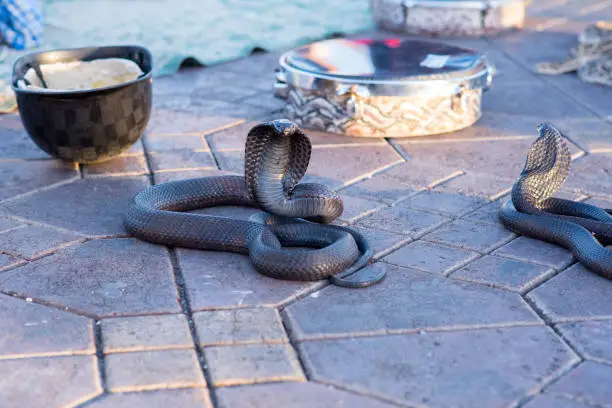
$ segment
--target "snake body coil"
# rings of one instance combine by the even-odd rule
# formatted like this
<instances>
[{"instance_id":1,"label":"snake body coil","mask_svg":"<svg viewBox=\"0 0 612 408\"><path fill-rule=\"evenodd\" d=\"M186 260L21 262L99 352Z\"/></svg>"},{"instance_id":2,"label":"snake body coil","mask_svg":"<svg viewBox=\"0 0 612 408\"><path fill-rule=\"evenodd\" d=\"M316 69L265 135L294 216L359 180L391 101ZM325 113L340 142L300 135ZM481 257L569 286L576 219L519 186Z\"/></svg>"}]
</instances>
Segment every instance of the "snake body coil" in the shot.
<instances>
[{"instance_id":1,"label":"snake body coil","mask_svg":"<svg viewBox=\"0 0 612 408\"><path fill-rule=\"evenodd\" d=\"M131 202L124 221L126 229L137 238L157 244L198 249L226 251L248 254L257 271L273 278L308 281L330 278L335 285L349 287L365 287L384 279L384 271L362 276L356 272L367 265L372 255L372 250L362 235L345 227L319 224L331 222L343 213L343 204L339 196L320 184L298 183L306 171L311 156L311 145L306 135L291 121L278 120L260 124L252 128L247 137L245 152L245 177L235 176L206 177L165 183L151 187L137 194ZM193 210L224 205L257 207L271 214L261 222L254 220L239 220L218 216L188 213Z\"/></svg>"},{"instance_id":2,"label":"snake body coil","mask_svg":"<svg viewBox=\"0 0 612 408\"><path fill-rule=\"evenodd\" d=\"M612 210L606 210L588 204L552 197L568 177L571 163L571 155L561 133L551 125L545 123L538 126L539 136L528 152L525 166L512 190L511 199L500 208L500 220L510 230L523 235L561 245L572 251L575 257L588 268L602 276L612 280L612 250L604 246L612 243Z\"/></svg>"}]
</instances>

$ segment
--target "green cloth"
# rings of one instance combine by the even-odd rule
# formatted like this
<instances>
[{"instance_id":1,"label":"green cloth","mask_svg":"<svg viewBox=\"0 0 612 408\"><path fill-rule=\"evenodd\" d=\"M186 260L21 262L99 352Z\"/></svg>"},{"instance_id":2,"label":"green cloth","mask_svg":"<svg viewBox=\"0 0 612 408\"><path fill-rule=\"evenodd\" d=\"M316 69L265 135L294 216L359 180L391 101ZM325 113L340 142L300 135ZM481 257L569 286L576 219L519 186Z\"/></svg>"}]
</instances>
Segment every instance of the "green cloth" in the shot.
<instances>
[{"instance_id":1,"label":"green cloth","mask_svg":"<svg viewBox=\"0 0 612 408\"><path fill-rule=\"evenodd\" d=\"M336 33L350 34L374 28L368 0L207 0L203 1L183 0L45 0L44 16L45 22L45 43L39 50L108 45L132 44L146 47L151 51L154 61L154 77L175 73L186 58L192 58L199 63L207 65L235 59L249 54L253 48L260 47L270 51L302 45ZM15 108L14 96L9 86L13 63L17 57L26 53L4 48L0 57L0 97L0 110L5 112Z\"/></svg>"}]
</instances>

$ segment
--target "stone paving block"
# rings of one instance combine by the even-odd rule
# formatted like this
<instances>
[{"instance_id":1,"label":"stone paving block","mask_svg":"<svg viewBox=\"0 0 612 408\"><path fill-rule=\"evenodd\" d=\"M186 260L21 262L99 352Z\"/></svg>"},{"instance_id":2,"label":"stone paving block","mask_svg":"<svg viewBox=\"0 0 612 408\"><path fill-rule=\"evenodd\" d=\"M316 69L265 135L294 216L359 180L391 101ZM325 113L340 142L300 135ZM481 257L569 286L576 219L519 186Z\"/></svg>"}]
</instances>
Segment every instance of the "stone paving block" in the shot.
<instances>
[{"instance_id":1,"label":"stone paving block","mask_svg":"<svg viewBox=\"0 0 612 408\"><path fill-rule=\"evenodd\" d=\"M0 191L0 201L2 201L25 193L32 192L50 185L75 179L79 176L76 166L53 160L26 161L6 160L0 160L0 177L3 181Z\"/></svg>"},{"instance_id":2,"label":"stone paving block","mask_svg":"<svg viewBox=\"0 0 612 408\"><path fill-rule=\"evenodd\" d=\"M279 407L306 408L356 407L363 408L390 408L394 406L379 401L371 398L348 392L330 386L309 382L304 383L277 383L221 388L216 391L219 408L275 408Z\"/></svg>"},{"instance_id":3,"label":"stone paving block","mask_svg":"<svg viewBox=\"0 0 612 408\"><path fill-rule=\"evenodd\" d=\"M474 282L481 283L514 291L523 292L549 277L554 273L554 269L545 266L502 257L485 255L485 256L471 263L456 271L452 275L453 278Z\"/></svg>"},{"instance_id":4,"label":"stone paving block","mask_svg":"<svg viewBox=\"0 0 612 408\"><path fill-rule=\"evenodd\" d=\"M178 249L177 254L180 266L184 276L187 293L193 310L204 310L212 308L270 306L275 306L284 301L308 290L319 283L313 283L277 280L261 275L255 270L247 256L235 253Z\"/></svg>"},{"instance_id":5,"label":"stone paving block","mask_svg":"<svg viewBox=\"0 0 612 408\"><path fill-rule=\"evenodd\" d=\"M167 390L127 393L117 393L108 395L87 405L88 408L166 408L172 407L189 408L213 408L206 390L200 389L171 389Z\"/></svg>"},{"instance_id":6,"label":"stone paving block","mask_svg":"<svg viewBox=\"0 0 612 408\"><path fill-rule=\"evenodd\" d=\"M209 177L213 176L234 175L242 175L235 173L209 168L206 169L188 170L168 171L155 173L153 178L155 184L159 184L170 181L181 180L192 178Z\"/></svg>"},{"instance_id":7,"label":"stone paving block","mask_svg":"<svg viewBox=\"0 0 612 408\"><path fill-rule=\"evenodd\" d=\"M26 224L0 234L0 250L15 254L27 259L32 259L52 252L59 248L73 244L83 239L83 236L72 233L36 225Z\"/></svg>"},{"instance_id":8,"label":"stone paving block","mask_svg":"<svg viewBox=\"0 0 612 408\"><path fill-rule=\"evenodd\" d=\"M244 174L244 147L242 150L220 151L215 151L215 157L218 163L221 170Z\"/></svg>"},{"instance_id":9,"label":"stone paving block","mask_svg":"<svg viewBox=\"0 0 612 408\"><path fill-rule=\"evenodd\" d=\"M558 90L543 82L536 82L528 84L530 86L516 86L512 84L503 85L501 84L491 87L483 101L483 110L485 114L492 113L521 116L521 115L534 116L538 117L540 121L549 121L553 122L558 119L564 119L576 117L580 117L590 114L586 109ZM541 95L545 95L549 102L545 103L541 102ZM537 133L534 130L534 139ZM535 127L538 123L533 124Z\"/></svg>"},{"instance_id":10,"label":"stone paving block","mask_svg":"<svg viewBox=\"0 0 612 408\"><path fill-rule=\"evenodd\" d=\"M3 273L0 277L0 288L3 290L65 306L69 309L97 316L111 316L127 314L174 312L179 311L169 257L164 247L150 244L134 239L107 239L91 241L57 251L53 256L45 257L16 269Z\"/></svg>"},{"instance_id":11,"label":"stone paving block","mask_svg":"<svg viewBox=\"0 0 612 408\"><path fill-rule=\"evenodd\" d=\"M17 264L24 262L24 261L11 255L0 253L0 271L1 271L14 266Z\"/></svg>"},{"instance_id":12,"label":"stone paving block","mask_svg":"<svg viewBox=\"0 0 612 408\"><path fill-rule=\"evenodd\" d=\"M353 224L350 228L362 234L366 239L372 248L373 252L373 258L376 259L383 255L387 252L410 241L411 238L407 235L400 234L392 232L379 230L371 228L366 228L354 225Z\"/></svg>"},{"instance_id":13,"label":"stone paving block","mask_svg":"<svg viewBox=\"0 0 612 408\"><path fill-rule=\"evenodd\" d=\"M76 181L32 194L0 205L0 210L4 210L12 214L89 235L109 235L126 234L123 225L123 217L130 200L135 194L148 187L149 183L145 177L114 177L112 178L100 178Z\"/></svg>"},{"instance_id":14,"label":"stone paving block","mask_svg":"<svg viewBox=\"0 0 612 408\"><path fill-rule=\"evenodd\" d=\"M211 131L217 128L245 121L240 116L224 115L217 115L213 113L199 113L159 108L154 108L146 131L151 135L162 135L183 134L187 133L194 134L199 134L203 132Z\"/></svg>"},{"instance_id":15,"label":"stone paving block","mask_svg":"<svg viewBox=\"0 0 612 408\"><path fill-rule=\"evenodd\" d=\"M277 345L265 344L254 344L250 345L226 346L205 347L204 352L214 387L267 382L292 381L301 381L305 380L295 353L290 346L282 344Z\"/></svg>"},{"instance_id":16,"label":"stone paving block","mask_svg":"<svg viewBox=\"0 0 612 408\"><path fill-rule=\"evenodd\" d=\"M344 207L344 210L342 214L339 218L339 220L347 223L351 223L367 215L373 213L376 209L384 207L381 203L376 202L365 199L345 195L341 195Z\"/></svg>"},{"instance_id":17,"label":"stone paving block","mask_svg":"<svg viewBox=\"0 0 612 408\"><path fill-rule=\"evenodd\" d=\"M263 108L270 111L280 111L286 106L286 102L280 99L275 97L273 93L268 90L266 91L254 94L240 100L240 104L241 103L252 105Z\"/></svg>"},{"instance_id":18,"label":"stone paving block","mask_svg":"<svg viewBox=\"0 0 612 408\"><path fill-rule=\"evenodd\" d=\"M349 291L334 287L330 287L290 305L284 311L290 320L292 333L299 339L310 338L323 338L340 334L361 333L369 334L402 331L414 331L441 328L479 327L491 325L522 324L537 324L541 322L518 295L505 291L453 280L408 268L401 268L383 263L375 264L386 267L387 276L384 281L366 290L358 291Z\"/></svg>"},{"instance_id":19,"label":"stone paving block","mask_svg":"<svg viewBox=\"0 0 612 408\"><path fill-rule=\"evenodd\" d=\"M341 191L351 196L362 197L368 199L390 204L416 194L419 190L414 189L402 184L396 179L387 176L383 173L354 184Z\"/></svg>"},{"instance_id":20,"label":"stone paving block","mask_svg":"<svg viewBox=\"0 0 612 408\"><path fill-rule=\"evenodd\" d=\"M337 188L370 175L375 172L402 161L401 157L396 152L390 145L373 145L371 146L351 146L331 147L324 149L317 149L313 151L308 169L307 174L325 180L329 180L329 184Z\"/></svg>"},{"instance_id":21,"label":"stone paving block","mask_svg":"<svg viewBox=\"0 0 612 408\"><path fill-rule=\"evenodd\" d=\"M448 181L436 187L435 190L446 193L458 193L467 196L474 196L489 199L494 199L508 192L512 187L515 181L508 179L503 179L499 177L491 177L487 175L469 172Z\"/></svg>"},{"instance_id":22,"label":"stone paving block","mask_svg":"<svg viewBox=\"0 0 612 408\"><path fill-rule=\"evenodd\" d=\"M86 176L129 176L146 175L148 172L147 164L144 155L134 155L130 156L124 155L105 162L95 164L91 164L84 166Z\"/></svg>"},{"instance_id":23,"label":"stone paving block","mask_svg":"<svg viewBox=\"0 0 612 408\"><path fill-rule=\"evenodd\" d=\"M288 342L279 314L275 309L261 308L245 309L210 311L198 312L193 315L193 320L196 327L199 341L201 346L246 344L253 343L284 343Z\"/></svg>"},{"instance_id":24,"label":"stone paving block","mask_svg":"<svg viewBox=\"0 0 612 408\"><path fill-rule=\"evenodd\" d=\"M398 206L396 207L389 207L381 209L366 217L360 220L357 225L368 228L375 228L407 235L413 237L417 237L434 229L451 220L450 218L436 214Z\"/></svg>"},{"instance_id":25,"label":"stone paving block","mask_svg":"<svg viewBox=\"0 0 612 408\"><path fill-rule=\"evenodd\" d=\"M547 389L547 393L568 396L572 397L577 400L586 402L588 404L598 406L608 406L612 405L612 387L610 387L610 380L612 377L612 366L593 362L585 361Z\"/></svg>"},{"instance_id":26,"label":"stone paving block","mask_svg":"<svg viewBox=\"0 0 612 408\"><path fill-rule=\"evenodd\" d=\"M26 225L22 222L20 222L1 215L0 216L0 233L3 233L11 229L23 226Z\"/></svg>"},{"instance_id":27,"label":"stone paving block","mask_svg":"<svg viewBox=\"0 0 612 408\"><path fill-rule=\"evenodd\" d=\"M314 380L339 385L414 406L422 406L462 408L511 406L541 382L579 359L546 327L519 327L440 333L432 333L309 342L301 343L302 357Z\"/></svg>"},{"instance_id":28,"label":"stone paving block","mask_svg":"<svg viewBox=\"0 0 612 408\"><path fill-rule=\"evenodd\" d=\"M486 252L490 251L506 242L510 241L515 235L511 232L501 225L487 224L464 220L457 220L445 226L424 237L424 239L474 250L482 252Z\"/></svg>"},{"instance_id":29,"label":"stone paving block","mask_svg":"<svg viewBox=\"0 0 612 408\"><path fill-rule=\"evenodd\" d=\"M475 259L479 254L475 252L422 241L416 241L405 246L385 257L383 261L394 265L412 268L428 272L435 273L446 274L455 269Z\"/></svg>"},{"instance_id":30,"label":"stone paving block","mask_svg":"<svg viewBox=\"0 0 612 408\"><path fill-rule=\"evenodd\" d=\"M609 294L612 289L612 281L603 278L588 270L578 263L569 268L532 291L527 295L552 321L561 321L569 319L582 319L598 317L612 318L612 304L609 300Z\"/></svg>"},{"instance_id":31,"label":"stone paving block","mask_svg":"<svg viewBox=\"0 0 612 408\"><path fill-rule=\"evenodd\" d=\"M162 349L185 348L193 348L193 343L186 317L180 313L172 315L164 315L142 316L107 319L101 321L103 351L107 353Z\"/></svg>"},{"instance_id":32,"label":"stone paving block","mask_svg":"<svg viewBox=\"0 0 612 408\"><path fill-rule=\"evenodd\" d=\"M572 263L574 259L572 254L561 246L523 236L519 236L518 238L496 250L493 254L517 259L540 264L550 266L558 270L565 268Z\"/></svg>"},{"instance_id":33,"label":"stone paving block","mask_svg":"<svg viewBox=\"0 0 612 408\"><path fill-rule=\"evenodd\" d=\"M190 169L209 168L216 169L216 165L213 157L210 151L193 151L184 149L182 150L178 150L162 152L154 152L150 153L149 158L153 172L163 171L181 169Z\"/></svg>"},{"instance_id":34,"label":"stone paving block","mask_svg":"<svg viewBox=\"0 0 612 408\"><path fill-rule=\"evenodd\" d=\"M575 118L564 120L555 121L554 125L579 146L589 152L594 153L599 153L612 152L612 140L609 135L612 134L612 124L600 117L594 115L583 118ZM582 86L589 86L589 84L583 83L574 78ZM596 90L601 88L595 85ZM607 114L612 115L612 111Z\"/></svg>"},{"instance_id":35,"label":"stone paving block","mask_svg":"<svg viewBox=\"0 0 612 408\"><path fill-rule=\"evenodd\" d=\"M580 402L569 399L565 397L554 395L543 394L538 396L534 399L527 403L523 408L588 408L593 406L584 404Z\"/></svg>"},{"instance_id":36,"label":"stone paving block","mask_svg":"<svg viewBox=\"0 0 612 408\"><path fill-rule=\"evenodd\" d=\"M4 295L0 295L0 358L23 357L40 355L63 354L94 354L92 321L87 318Z\"/></svg>"},{"instance_id":37,"label":"stone paving block","mask_svg":"<svg viewBox=\"0 0 612 408\"><path fill-rule=\"evenodd\" d=\"M498 201L496 201L479 208L472 212L462 217L469 220L474 220L487 223L494 224L501 224L499 217L499 212L500 208L508 199L507 197L503 197Z\"/></svg>"},{"instance_id":38,"label":"stone paving block","mask_svg":"<svg viewBox=\"0 0 612 408\"><path fill-rule=\"evenodd\" d=\"M450 167L440 163L432 163L431 161L420 160L412 157L409 161L393 167L385 171L380 176L385 176L398 181L402 186L406 186L415 190L419 190L425 188L430 188L450 178L460 174L459 169Z\"/></svg>"},{"instance_id":39,"label":"stone paving block","mask_svg":"<svg viewBox=\"0 0 612 408\"><path fill-rule=\"evenodd\" d=\"M271 112L269 108L240 103L215 100L195 94L189 95L166 95L160 98L154 100L153 116L157 112L162 111L183 112L198 115L203 123L217 124L214 126L208 127L200 131L207 132L241 121L258 118ZM167 133L165 132L157 132L151 131L152 134ZM188 132L174 132L172 133L186 133ZM214 117L214 121L210 120Z\"/></svg>"},{"instance_id":40,"label":"stone paving block","mask_svg":"<svg viewBox=\"0 0 612 408\"><path fill-rule=\"evenodd\" d=\"M208 150L208 146L205 140L201 134L177 134L175 135L147 135L146 139L146 144L148 152L161 152L177 150Z\"/></svg>"},{"instance_id":41,"label":"stone paving block","mask_svg":"<svg viewBox=\"0 0 612 408\"><path fill-rule=\"evenodd\" d=\"M0 374L4 380L0 382L0 405L4 408L45 407L57 407L76 406L102 393L97 375L96 360L94 356L68 356L62 357L23 359L0 361Z\"/></svg>"},{"instance_id":42,"label":"stone paving block","mask_svg":"<svg viewBox=\"0 0 612 408\"><path fill-rule=\"evenodd\" d=\"M49 158L50 156L36 145L28 135L23 126L19 116L15 114L3 114L0 118L0 138L3 142L0 146L0 159L40 159Z\"/></svg>"},{"instance_id":43,"label":"stone paving block","mask_svg":"<svg viewBox=\"0 0 612 408\"><path fill-rule=\"evenodd\" d=\"M596 154L591 154L580 158L572 162L572 171L569 176L565 186L569 188L574 188L586 193L594 193L597 195L612 196L612 153L600 153Z\"/></svg>"},{"instance_id":44,"label":"stone paving block","mask_svg":"<svg viewBox=\"0 0 612 408\"><path fill-rule=\"evenodd\" d=\"M111 392L139 391L157 389L180 388L196 388L205 386L205 382L194 350L160 350L156 351L144 351L132 353L119 353L107 355L105 359L106 375L108 387Z\"/></svg>"},{"instance_id":45,"label":"stone paving block","mask_svg":"<svg viewBox=\"0 0 612 408\"><path fill-rule=\"evenodd\" d=\"M587 321L574 323L570 323L557 325L557 328L570 343L576 349L587 359L595 359L612 363L612 345L609 340L612 335L612 320L603 320L601 321Z\"/></svg>"},{"instance_id":46,"label":"stone paving block","mask_svg":"<svg viewBox=\"0 0 612 408\"><path fill-rule=\"evenodd\" d=\"M481 198L459 194L438 191L426 190L402 202L398 205L402 207L408 207L441 213L446 215L457 216L484 205L488 202Z\"/></svg>"}]
</instances>

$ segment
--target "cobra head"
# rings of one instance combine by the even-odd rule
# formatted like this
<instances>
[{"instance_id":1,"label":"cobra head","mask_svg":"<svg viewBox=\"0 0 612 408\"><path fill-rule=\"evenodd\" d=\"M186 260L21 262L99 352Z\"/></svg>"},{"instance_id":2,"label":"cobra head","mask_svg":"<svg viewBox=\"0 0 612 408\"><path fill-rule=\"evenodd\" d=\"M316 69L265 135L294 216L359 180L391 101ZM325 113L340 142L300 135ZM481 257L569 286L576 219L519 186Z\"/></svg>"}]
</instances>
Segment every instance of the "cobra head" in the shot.
<instances>
[{"instance_id":1,"label":"cobra head","mask_svg":"<svg viewBox=\"0 0 612 408\"><path fill-rule=\"evenodd\" d=\"M569 149L561 132L549 123L542 123L537 126L538 137L528 151L525 165L518 181L515 185L512 193L514 202L515 194L519 194L523 199L536 207L544 200L552 196L566 180L570 172L571 160Z\"/></svg>"}]
</instances>

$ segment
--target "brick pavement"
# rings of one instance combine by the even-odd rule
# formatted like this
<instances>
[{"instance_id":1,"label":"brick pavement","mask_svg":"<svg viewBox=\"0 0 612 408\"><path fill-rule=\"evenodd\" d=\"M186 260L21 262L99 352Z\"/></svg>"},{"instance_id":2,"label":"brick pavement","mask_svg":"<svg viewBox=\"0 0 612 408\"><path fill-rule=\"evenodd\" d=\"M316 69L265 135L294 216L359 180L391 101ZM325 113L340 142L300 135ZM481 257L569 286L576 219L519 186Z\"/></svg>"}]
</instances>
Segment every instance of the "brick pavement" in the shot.
<instances>
[{"instance_id":1,"label":"brick pavement","mask_svg":"<svg viewBox=\"0 0 612 408\"><path fill-rule=\"evenodd\" d=\"M511 234L500 225L496 213L523 164L525 151L534 139L537 122L548 120L562 128L571 140L575 167L562 195L612 208L612 89L582 84L574 76L540 77L533 73L534 63L564 57L584 24L597 19L612 19L612 4L602 0L533 0L525 31L491 39L448 40L484 50L499 70L492 90L484 96L484 117L474 127L448 135L407 140L359 139L309 132L314 148L307 179L328 185L341 193L347 207L340 221L364 232L376 250L376 267L388 270L384 283L366 290L348 290L319 283L278 282L255 273L247 258L237 254L179 249L171 250L127 237L120 218L130 197L148 185L181 178L241 172L243 142L247 131L258 120L278 117L282 103L272 98L270 86L278 52L235 62L155 80L155 110L146 136L121 158L107 163L76 168L50 160L29 141L16 116L0 116L0 272L0 407L220 407L468 407L583 408L612 406L612 283L585 270L562 248ZM247 218L253 210L228 208L208 210Z\"/></svg>"}]
</instances>

